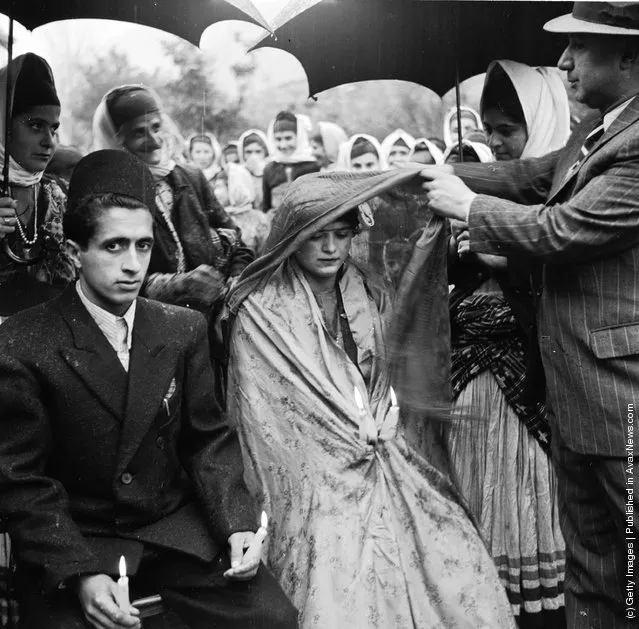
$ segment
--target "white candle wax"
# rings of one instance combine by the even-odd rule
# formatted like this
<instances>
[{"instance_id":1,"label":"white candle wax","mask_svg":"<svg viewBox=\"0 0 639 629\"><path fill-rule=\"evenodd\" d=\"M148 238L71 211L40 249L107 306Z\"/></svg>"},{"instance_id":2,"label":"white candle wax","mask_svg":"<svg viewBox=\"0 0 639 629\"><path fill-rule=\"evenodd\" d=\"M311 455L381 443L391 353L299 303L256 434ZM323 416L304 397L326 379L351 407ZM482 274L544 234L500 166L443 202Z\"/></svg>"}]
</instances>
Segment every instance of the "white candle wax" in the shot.
<instances>
[{"instance_id":1,"label":"white candle wax","mask_svg":"<svg viewBox=\"0 0 639 629\"><path fill-rule=\"evenodd\" d=\"M126 562L124 556L121 556L119 564L119 572L120 576L117 582L117 600L120 608L128 611L130 606L129 585L129 579L126 573Z\"/></svg>"}]
</instances>

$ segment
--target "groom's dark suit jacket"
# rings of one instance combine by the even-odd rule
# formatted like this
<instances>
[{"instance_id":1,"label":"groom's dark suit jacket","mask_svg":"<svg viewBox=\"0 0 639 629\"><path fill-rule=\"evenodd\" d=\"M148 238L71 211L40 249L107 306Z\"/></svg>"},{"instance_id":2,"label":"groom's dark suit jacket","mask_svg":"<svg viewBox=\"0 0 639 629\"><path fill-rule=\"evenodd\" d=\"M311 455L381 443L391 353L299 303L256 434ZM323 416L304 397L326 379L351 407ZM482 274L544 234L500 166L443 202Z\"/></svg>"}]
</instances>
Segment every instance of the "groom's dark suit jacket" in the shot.
<instances>
[{"instance_id":1,"label":"groom's dark suit jacket","mask_svg":"<svg viewBox=\"0 0 639 629\"><path fill-rule=\"evenodd\" d=\"M116 573L119 556L124 553L133 574L142 554L144 542L188 553L207 561L226 548L226 540L232 532L255 529L255 513L244 482L239 442L214 399L205 320L199 313L139 298L137 302L129 372L125 372L116 354L79 299L73 286L57 299L16 315L0 326L0 523L10 534L16 559L40 576L44 588L55 587L74 574L92 572Z\"/></svg>"},{"instance_id":2,"label":"groom's dark suit jacket","mask_svg":"<svg viewBox=\"0 0 639 629\"><path fill-rule=\"evenodd\" d=\"M472 203L469 220L471 251L530 258L545 263L543 289L538 316L538 334L546 377L548 406L556 418L555 427L573 452L621 457L626 455L629 407L635 414L639 398L639 97L635 97L614 121L588 154L576 167L585 138L597 124L595 120L585 121L573 134L565 148L540 158L478 165L457 164L454 169L479 196Z\"/></svg>"}]
</instances>

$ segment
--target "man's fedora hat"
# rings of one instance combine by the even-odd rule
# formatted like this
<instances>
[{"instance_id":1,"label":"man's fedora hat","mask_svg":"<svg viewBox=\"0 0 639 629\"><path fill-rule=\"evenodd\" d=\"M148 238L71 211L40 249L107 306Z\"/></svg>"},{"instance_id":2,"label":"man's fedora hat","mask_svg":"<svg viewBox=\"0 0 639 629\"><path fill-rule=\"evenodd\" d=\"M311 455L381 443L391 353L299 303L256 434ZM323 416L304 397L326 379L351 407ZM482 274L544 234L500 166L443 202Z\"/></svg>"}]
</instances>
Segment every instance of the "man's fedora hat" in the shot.
<instances>
[{"instance_id":1,"label":"man's fedora hat","mask_svg":"<svg viewBox=\"0 0 639 629\"><path fill-rule=\"evenodd\" d=\"M544 30L559 33L580 33L610 35L639 35L639 2L574 2L572 14L567 14L551 20L544 25Z\"/></svg>"}]
</instances>

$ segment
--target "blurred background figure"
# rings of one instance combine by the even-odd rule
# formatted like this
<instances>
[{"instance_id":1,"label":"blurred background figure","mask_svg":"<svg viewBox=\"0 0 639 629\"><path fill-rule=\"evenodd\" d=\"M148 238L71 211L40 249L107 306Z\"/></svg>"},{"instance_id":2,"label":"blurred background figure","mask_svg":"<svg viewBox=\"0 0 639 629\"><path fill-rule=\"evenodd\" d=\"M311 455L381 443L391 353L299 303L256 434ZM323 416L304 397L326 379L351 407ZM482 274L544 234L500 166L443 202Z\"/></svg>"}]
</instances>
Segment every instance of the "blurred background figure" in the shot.
<instances>
[{"instance_id":1,"label":"blurred background figure","mask_svg":"<svg viewBox=\"0 0 639 629\"><path fill-rule=\"evenodd\" d=\"M254 189L254 198L253 205L255 209L262 209L263 197L263 173L269 157L268 141L265 133L258 129L249 129L240 136L238 142L240 162L249 172L252 178Z\"/></svg>"},{"instance_id":2,"label":"blurred background figure","mask_svg":"<svg viewBox=\"0 0 639 629\"><path fill-rule=\"evenodd\" d=\"M468 140L462 140L462 144L463 162L470 162L485 163L494 161L494 157L489 147L484 142L475 142ZM459 154L459 148L458 144L453 144L447 148L443 155L443 161L446 163L456 163L461 161Z\"/></svg>"},{"instance_id":3,"label":"blurred background figure","mask_svg":"<svg viewBox=\"0 0 639 629\"><path fill-rule=\"evenodd\" d=\"M186 146L187 150L187 156L189 163L202 171L206 179L212 184L215 178L219 173L221 169L219 162L221 155L221 148L217 138L211 133L206 132L198 134L192 134L187 140Z\"/></svg>"},{"instance_id":4,"label":"blurred background figure","mask_svg":"<svg viewBox=\"0 0 639 629\"><path fill-rule=\"evenodd\" d=\"M286 111L281 111L270 124L267 133L273 156L272 161L265 167L263 179L263 208L265 212L279 207L281 200L289 184L302 175L319 171L320 167L313 155L309 142L308 117L302 117Z\"/></svg>"},{"instance_id":5,"label":"blurred background figure","mask_svg":"<svg viewBox=\"0 0 639 629\"><path fill-rule=\"evenodd\" d=\"M349 139L346 133L337 123L323 121L319 121L311 134L310 143L312 152L322 172L336 169L336 163L338 159L339 151L339 147Z\"/></svg>"},{"instance_id":6,"label":"blurred background figure","mask_svg":"<svg viewBox=\"0 0 639 629\"><path fill-rule=\"evenodd\" d=\"M239 163L240 161L239 153L238 142L234 141L229 142L223 147L220 160L220 164L223 168L227 163Z\"/></svg>"},{"instance_id":7,"label":"blurred background figure","mask_svg":"<svg viewBox=\"0 0 639 629\"><path fill-rule=\"evenodd\" d=\"M472 254L459 260L455 253L455 243L459 234L454 225L449 280L455 284L451 297L452 363L454 407L461 417L449 435L450 461L491 552L521 628L561 628L565 627L563 585L565 566L565 548L558 518L555 475L549 458L550 432L546 418L543 386L535 386L526 370L530 355L536 351L535 305L540 289L540 269L525 259ZM504 161L541 156L564 146L570 132L568 98L559 74L555 69L535 68L511 61L496 61L488 69L480 102L484 129L496 161ZM468 142L472 147L486 149L486 145ZM477 413L479 418L468 419L468 414Z\"/></svg>"},{"instance_id":8,"label":"blurred background figure","mask_svg":"<svg viewBox=\"0 0 639 629\"><path fill-rule=\"evenodd\" d=\"M228 205L225 210L241 230L243 241L257 256L261 255L270 227L269 215L260 210L255 209L253 204L255 195L252 176L245 167L237 164L228 164L227 169Z\"/></svg>"},{"instance_id":9,"label":"blurred background figure","mask_svg":"<svg viewBox=\"0 0 639 629\"><path fill-rule=\"evenodd\" d=\"M338 158L336 170L341 170L359 172L367 172L383 170L387 170L387 163L381 146L378 140L372 136L367 134L355 134L349 138L347 142L341 145Z\"/></svg>"},{"instance_id":10,"label":"blurred background figure","mask_svg":"<svg viewBox=\"0 0 639 629\"><path fill-rule=\"evenodd\" d=\"M51 176L66 195L68 191L69 182L75 167L84 155L82 151L76 147L72 146L68 146L58 145L51 160L45 170L45 174Z\"/></svg>"},{"instance_id":11,"label":"blurred background figure","mask_svg":"<svg viewBox=\"0 0 639 629\"><path fill-rule=\"evenodd\" d=\"M409 161L426 164L440 164L444 163L443 151L432 141L427 138L419 138L415 140L415 144L413 152Z\"/></svg>"},{"instance_id":12,"label":"blurred background figure","mask_svg":"<svg viewBox=\"0 0 639 629\"><path fill-rule=\"evenodd\" d=\"M384 138L381 144L383 154L389 167L395 167L400 164L409 161L410 157L413 152L415 144L415 139L409 134L402 129L397 129Z\"/></svg>"},{"instance_id":13,"label":"blurred background figure","mask_svg":"<svg viewBox=\"0 0 639 629\"><path fill-rule=\"evenodd\" d=\"M458 134L458 129L457 108L454 107L449 110L444 119L443 132L443 138L447 148L457 142ZM482 122L479 113L469 106L461 105L460 109L461 113L462 138L464 138L469 131L482 128Z\"/></svg>"}]
</instances>

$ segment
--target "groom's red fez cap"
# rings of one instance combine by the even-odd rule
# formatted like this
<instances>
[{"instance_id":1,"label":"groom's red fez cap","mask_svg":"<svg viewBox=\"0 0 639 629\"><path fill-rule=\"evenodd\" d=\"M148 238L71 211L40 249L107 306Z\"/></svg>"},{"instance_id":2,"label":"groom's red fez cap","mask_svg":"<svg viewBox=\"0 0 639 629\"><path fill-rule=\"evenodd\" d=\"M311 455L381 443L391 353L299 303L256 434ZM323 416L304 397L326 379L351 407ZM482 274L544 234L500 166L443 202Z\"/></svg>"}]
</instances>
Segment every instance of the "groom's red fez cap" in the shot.
<instances>
[{"instance_id":1,"label":"groom's red fez cap","mask_svg":"<svg viewBox=\"0 0 639 629\"><path fill-rule=\"evenodd\" d=\"M567 14L551 20L543 26L546 31L561 33L579 33L609 35L639 35L639 2L574 2L572 14Z\"/></svg>"}]
</instances>

